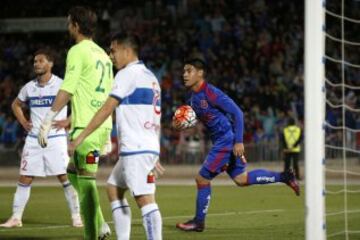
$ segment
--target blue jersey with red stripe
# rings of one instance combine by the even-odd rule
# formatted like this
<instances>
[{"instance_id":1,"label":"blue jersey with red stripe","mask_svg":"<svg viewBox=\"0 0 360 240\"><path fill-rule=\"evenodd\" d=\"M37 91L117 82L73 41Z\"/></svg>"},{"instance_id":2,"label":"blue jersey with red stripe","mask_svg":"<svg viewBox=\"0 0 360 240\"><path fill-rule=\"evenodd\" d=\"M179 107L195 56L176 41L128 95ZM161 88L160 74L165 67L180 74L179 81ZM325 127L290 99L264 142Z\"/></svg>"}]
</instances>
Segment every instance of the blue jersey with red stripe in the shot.
<instances>
[{"instance_id":1,"label":"blue jersey with red stripe","mask_svg":"<svg viewBox=\"0 0 360 240\"><path fill-rule=\"evenodd\" d=\"M212 85L207 83L204 81L199 90L192 93L188 103L194 110L197 116L201 121L209 132L212 142L214 143L218 140L226 135L229 137L232 135L234 139L233 143L243 143L243 130L244 128L243 113L233 100L219 89Z\"/></svg>"}]
</instances>

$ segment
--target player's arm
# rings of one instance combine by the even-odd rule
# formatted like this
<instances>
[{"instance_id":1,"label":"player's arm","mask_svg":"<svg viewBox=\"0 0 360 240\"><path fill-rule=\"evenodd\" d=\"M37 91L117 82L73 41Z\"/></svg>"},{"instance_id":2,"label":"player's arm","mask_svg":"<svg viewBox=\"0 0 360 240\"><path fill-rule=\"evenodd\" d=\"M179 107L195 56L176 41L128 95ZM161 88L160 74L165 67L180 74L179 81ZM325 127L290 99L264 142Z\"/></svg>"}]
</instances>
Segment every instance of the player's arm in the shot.
<instances>
[{"instance_id":1,"label":"player's arm","mask_svg":"<svg viewBox=\"0 0 360 240\"><path fill-rule=\"evenodd\" d=\"M77 88L80 81L83 65L83 59L81 50L76 48L71 48L68 53L66 63L66 70L64 80L62 86L58 92L50 111L48 113L46 118L51 118L51 121L62 108L67 105Z\"/></svg>"},{"instance_id":2,"label":"player's arm","mask_svg":"<svg viewBox=\"0 0 360 240\"><path fill-rule=\"evenodd\" d=\"M53 121L52 126L54 128L58 131L64 128L64 129L69 128L70 128L71 122L71 115L66 118L67 119Z\"/></svg>"},{"instance_id":3,"label":"player's arm","mask_svg":"<svg viewBox=\"0 0 360 240\"><path fill-rule=\"evenodd\" d=\"M230 114L233 120L233 124L235 135L235 142L233 151L235 156L241 156L244 154L243 135L244 123L242 110L240 109L232 99L225 94L220 91L216 93L216 98L209 101L213 104L220 109L228 114Z\"/></svg>"},{"instance_id":4,"label":"player's arm","mask_svg":"<svg viewBox=\"0 0 360 240\"><path fill-rule=\"evenodd\" d=\"M23 126L24 129L28 132L31 130L32 126L32 125L31 121L28 121L25 116L22 108L23 104L23 103L19 98L15 98L15 99L12 103L11 108L12 106L12 110L19 123Z\"/></svg>"},{"instance_id":5,"label":"player's arm","mask_svg":"<svg viewBox=\"0 0 360 240\"><path fill-rule=\"evenodd\" d=\"M81 50L77 48L71 48L68 53L66 61L66 70L65 75L62 86L58 92L54 102L44 121L50 118L50 123L60 110L66 105L67 105L77 88L81 78L82 69L84 63Z\"/></svg>"},{"instance_id":6,"label":"player's arm","mask_svg":"<svg viewBox=\"0 0 360 240\"><path fill-rule=\"evenodd\" d=\"M80 135L71 142L68 147L68 151L70 156L72 156L76 147L82 143L84 139L88 136L96 129L111 115L115 108L119 105L120 101L110 95L104 104L98 111L91 120L87 127L82 131Z\"/></svg>"},{"instance_id":7,"label":"player's arm","mask_svg":"<svg viewBox=\"0 0 360 240\"><path fill-rule=\"evenodd\" d=\"M63 107L67 105L70 100L72 95L68 92L64 90L59 90L59 92L58 92L54 102L51 108L51 111L55 112L59 112Z\"/></svg>"},{"instance_id":8,"label":"player's arm","mask_svg":"<svg viewBox=\"0 0 360 240\"><path fill-rule=\"evenodd\" d=\"M40 129L40 131L38 137L38 141L41 146L43 148L47 146L47 137L50 130L51 129L53 120L59 112L69 101L71 97L71 96L68 92L63 90L59 90L59 91L51 108L47 113L41 124Z\"/></svg>"},{"instance_id":9,"label":"player's arm","mask_svg":"<svg viewBox=\"0 0 360 240\"><path fill-rule=\"evenodd\" d=\"M58 113L69 101L73 93L75 92L81 78L81 73L83 66L83 62L81 50L73 47L69 51L67 56L66 65L66 71L63 83L59 91L51 108L46 115L41 124L38 139L39 144L43 147L46 147L47 143L47 136L52 126L52 122Z\"/></svg>"}]
</instances>

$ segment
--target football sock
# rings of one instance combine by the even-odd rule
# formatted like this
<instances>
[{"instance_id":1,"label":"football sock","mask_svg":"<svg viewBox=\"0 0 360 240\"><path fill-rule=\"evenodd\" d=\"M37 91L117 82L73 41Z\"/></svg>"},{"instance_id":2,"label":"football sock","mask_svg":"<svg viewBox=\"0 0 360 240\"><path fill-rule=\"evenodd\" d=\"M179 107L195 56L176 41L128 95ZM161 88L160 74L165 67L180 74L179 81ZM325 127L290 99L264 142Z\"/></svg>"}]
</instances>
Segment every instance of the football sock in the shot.
<instances>
[{"instance_id":1,"label":"football sock","mask_svg":"<svg viewBox=\"0 0 360 240\"><path fill-rule=\"evenodd\" d=\"M30 196L31 189L31 185L23 184L19 182L17 185L17 187L16 191L14 195L13 208L13 213L12 217L21 220L22 218L23 212L28 201Z\"/></svg>"},{"instance_id":2,"label":"football sock","mask_svg":"<svg viewBox=\"0 0 360 240\"><path fill-rule=\"evenodd\" d=\"M67 200L68 205L72 215L78 215L80 212L80 210L78 196L74 188L69 181L66 181L62 183L66 200Z\"/></svg>"},{"instance_id":3,"label":"football sock","mask_svg":"<svg viewBox=\"0 0 360 240\"><path fill-rule=\"evenodd\" d=\"M114 224L115 229L117 237L117 240L129 240L130 238L131 224L131 210L128 203L126 199L125 198L122 200L118 200L111 202L112 216L113 216Z\"/></svg>"},{"instance_id":4,"label":"football sock","mask_svg":"<svg viewBox=\"0 0 360 240\"><path fill-rule=\"evenodd\" d=\"M275 172L263 169L258 169L248 172L248 174L247 185L260 184L268 184L272 183L281 182L281 173L277 172Z\"/></svg>"},{"instance_id":5,"label":"football sock","mask_svg":"<svg viewBox=\"0 0 360 240\"><path fill-rule=\"evenodd\" d=\"M152 203L144 206L141 209L143 220L143 225L145 229L146 235L148 240L161 240L162 238L162 220L160 212L156 203Z\"/></svg>"},{"instance_id":6,"label":"football sock","mask_svg":"<svg viewBox=\"0 0 360 240\"><path fill-rule=\"evenodd\" d=\"M195 220L199 222L204 222L208 209L210 203L211 193L211 185L209 184L197 184L197 194L196 209L196 213Z\"/></svg>"},{"instance_id":7,"label":"football sock","mask_svg":"<svg viewBox=\"0 0 360 240\"><path fill-rule=\"evenodd\" d=\"M80 202L81 212L83 216L84 226L84 234L85 232L84 240L93 240L98 238L99 230L99 225L98 221L99 217L99 198L95 178L87 176L78 176L78 182Z\"/></svg>"}]
</instances>

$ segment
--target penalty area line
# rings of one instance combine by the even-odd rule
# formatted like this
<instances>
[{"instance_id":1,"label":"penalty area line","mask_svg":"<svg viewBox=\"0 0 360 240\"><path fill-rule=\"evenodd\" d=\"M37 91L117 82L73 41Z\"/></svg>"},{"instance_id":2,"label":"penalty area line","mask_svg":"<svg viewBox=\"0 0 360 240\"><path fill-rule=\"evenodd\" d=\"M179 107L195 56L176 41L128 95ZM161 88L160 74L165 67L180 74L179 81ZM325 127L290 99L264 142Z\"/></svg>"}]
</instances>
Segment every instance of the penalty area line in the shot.
<instances>
[{"instance_id":1,"label":"penalty area line","mask_svg":"<svg viewBox=\"0 0 360 240\"><path fill-rule=\"evenodd\" d=\"M258 214L269 213L278 213L283 212L286 210L284 209L269 209L268 210L264 210L242 211L225 212L221 213L213 213L207 214L207 217L215 217L221 216L240 215ZM49 226L40 226L13 228L0 228L0 232L19 231L30 231L34 230L51 229L53 229L74 228L70 225L53 225ZM192 215L181 215L177 216L172 216L164 217L161 219L165 220L168 220L186 218L191 218L194 216ZM138 219L133 219L132 222L135 223L142 222L142 218L136 218ZM106 223L113 224L113 220Z\"/></svg>"}]
</instances>

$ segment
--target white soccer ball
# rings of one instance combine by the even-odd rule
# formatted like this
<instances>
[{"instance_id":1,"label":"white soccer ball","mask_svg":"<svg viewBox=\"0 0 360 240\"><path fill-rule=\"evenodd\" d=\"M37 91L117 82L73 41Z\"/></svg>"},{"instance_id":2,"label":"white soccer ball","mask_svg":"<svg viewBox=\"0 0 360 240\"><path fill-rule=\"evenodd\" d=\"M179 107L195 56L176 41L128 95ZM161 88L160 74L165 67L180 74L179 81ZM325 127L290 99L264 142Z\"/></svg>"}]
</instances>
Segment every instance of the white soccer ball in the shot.
<instances>
[{"instance_id":1,"label":"white soccer ball","mask_svg":"<svg viewBox=\"0 0 360 240\"><path fill-rule=\"evenodd\" d=\"M193 110L191 106L187 105L183 105L179 107L178 107L175 112L173 117L173 121L175 121L175 123L180 124L180 128L183 129L185 129L190 128L195 126L197 122L197 119L195 111Z\"/></svg>"}]
</instances>

